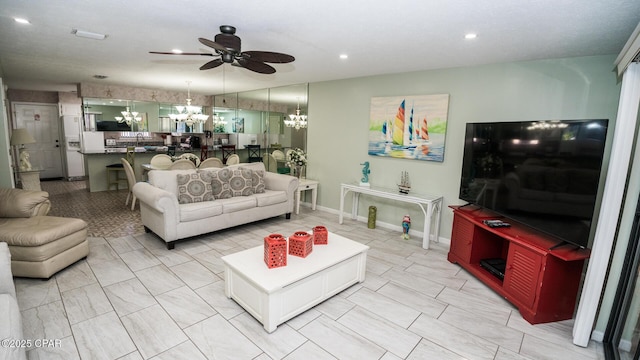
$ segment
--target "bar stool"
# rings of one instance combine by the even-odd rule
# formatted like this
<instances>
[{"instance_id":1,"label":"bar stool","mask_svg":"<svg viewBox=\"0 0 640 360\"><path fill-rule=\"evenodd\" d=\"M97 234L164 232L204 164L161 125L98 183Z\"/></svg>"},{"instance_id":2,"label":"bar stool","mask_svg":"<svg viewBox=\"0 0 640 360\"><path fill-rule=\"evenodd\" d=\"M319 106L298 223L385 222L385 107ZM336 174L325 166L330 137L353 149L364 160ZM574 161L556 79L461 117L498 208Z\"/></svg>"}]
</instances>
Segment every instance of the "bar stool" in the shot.
<instances>
[{"instance_id":1,"label":"bar stool","mask_svg":"<svg viewBox=\"0 0 640 360\"><path fill-rule=\"evenodd\" d=\"M111 186L114 185L116 186L116 190L119 190L119 185L121 181L127 182L127 179L123 164L119 163L120 164L112 164L106 166L107 174L107 190L111 190ZM124 177L121 177L120 174L124 174ZM115 177L112 176L114 173Z\"/></svg>"}]
</instances>

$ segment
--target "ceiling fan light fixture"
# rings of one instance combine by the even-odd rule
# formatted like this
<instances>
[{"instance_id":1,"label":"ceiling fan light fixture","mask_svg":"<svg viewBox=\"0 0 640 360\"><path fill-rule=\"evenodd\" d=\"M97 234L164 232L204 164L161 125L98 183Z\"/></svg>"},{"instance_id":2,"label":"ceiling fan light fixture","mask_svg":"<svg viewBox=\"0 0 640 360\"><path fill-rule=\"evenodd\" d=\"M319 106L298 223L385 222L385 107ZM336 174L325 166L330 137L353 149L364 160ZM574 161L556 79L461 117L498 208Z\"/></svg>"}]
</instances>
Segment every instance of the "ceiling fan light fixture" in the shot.
<instances>
[{"instance_id":1,"label":"ceiling fan light fixture","mask_svg":"<svg viewBox=\"0 0 640 360\"><path fill-rule=\"evenodd\" d=\"M221 33L214 36L215 42L199 36L198 41L202 44L215 50L213 53L204 53L190 52L184 53L175 51L175 49L170 52L163 52L151 51L148 53L167 55L184 55L211 56L216 58L200 66L199 70L207 70L216 68L224 64L229 64L247 69L262 74L272 74L276 72L276 69L265 63L275 63L279 64L288 63L295 61L295 57L287 54L269 51L241 51L241 38L235 35L235 27L228 25L224 25L220 27Z\"/></svg>"}]
</instances>

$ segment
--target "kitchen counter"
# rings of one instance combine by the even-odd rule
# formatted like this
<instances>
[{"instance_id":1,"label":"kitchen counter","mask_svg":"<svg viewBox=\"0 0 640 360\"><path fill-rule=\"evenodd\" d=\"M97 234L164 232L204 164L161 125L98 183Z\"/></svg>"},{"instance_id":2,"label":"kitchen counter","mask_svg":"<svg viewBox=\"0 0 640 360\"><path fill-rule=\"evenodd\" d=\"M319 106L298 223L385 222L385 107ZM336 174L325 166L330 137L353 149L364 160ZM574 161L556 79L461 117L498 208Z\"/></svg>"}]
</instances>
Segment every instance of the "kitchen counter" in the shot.
<instances>
[{"instance_id":1,"label":"kitchen counter","mask_svg":"<svg viewBox=\"0 0 640 360\"><path fill-rule=\"evenodd\" d=\"M88 151L79 151L84 155L85 165L85 169L87 176L87 188L92 192L104 191L108 190L107 173L106 166L108 165L121 163L120 159L125 157L126 148L124 152ZM141 165L145 163L150 163L151 158L159 153L155 152L136 152L134 158L134 170L138 181L142 180L142 169Z\"/></svg>"},{"instance_id":2,"label":"kitchen counter","mask_svg":"<svg viewBox=\"0 0 640 360\"><path fill-rule=\"evenodd\" d=\"M85 170L87 177L87 187L90 192L107 191L108 187L106 165L120 164L120 158L126 157L127 147L108 147L103 150L82 150L78 152L84 155L85 166ZM134 155L134 166L133 166L137 181L143 181L143 171L142 164L149 164L152 157L158 154L167 154L165 150L160 151L148 150L139 146ZM200 157L200 148L192 149L176 147L175 154L178 156L185 153L193 153ZM208 152L210 157L216 156L220 158L220 156L210 145Z\"/></svg>"}]
</instances>

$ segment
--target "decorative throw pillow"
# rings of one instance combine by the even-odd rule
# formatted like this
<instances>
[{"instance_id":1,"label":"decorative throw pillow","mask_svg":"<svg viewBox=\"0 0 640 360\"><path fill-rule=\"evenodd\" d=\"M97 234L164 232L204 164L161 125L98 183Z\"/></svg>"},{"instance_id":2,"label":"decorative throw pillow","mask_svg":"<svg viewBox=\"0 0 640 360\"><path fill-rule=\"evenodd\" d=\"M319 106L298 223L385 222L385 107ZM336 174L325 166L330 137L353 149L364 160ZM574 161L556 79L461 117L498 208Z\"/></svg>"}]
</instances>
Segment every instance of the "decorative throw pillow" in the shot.
<instances>
[{"instance_id":1,"label":"decorative throw pillow","mask_svg":"<svg viewBox=\"0 0 640 360\"><path fill-rule=\"evenodd\" d=\"M254 194L263 193L265 192L265 184L264 177L265 171L261 170L245 169L250 171L252 172L252 178L253 192ZM241 166L241 170L246 168L242 168Z\"/></svg>"},{"instance_id":2,"label":"decorative throw pillow","mask_svg":"<svg viewBox=\"0 0 640 360\"><path fill-rule=\"evenodd\" d=\"M232 192L229 185L229 181L231 177L231 171L227 168L222 169L212 170L199 170L203 180L211 184L212 194L215 199L226 199L232 197Z\"/></svg>"},{"instance_id":3,"label":"decorative throw pillow","mask_svg":"<svg viewBox=\"0 0 640 360\"><path fill-rule=\"evenodd\" d=\"M233 196L248 196L253 194L252 172L250 169L246 169L238 167L230 170L232 174L229 180L229 185Z\"/></svg>"},{"instance_id":4,"label":"decorative throw pillow","mask_svg":"<svg viewBox=\"0 0 640 360\"><path fill-rule=\"evenodd\" d=\"M202 178L201 173L194 173L190 174L177 174L178 194L178 203L183 204L198 202L209 201L215 200L214 199L211 189L211 183Z\"/></svg>"}]
</instances>

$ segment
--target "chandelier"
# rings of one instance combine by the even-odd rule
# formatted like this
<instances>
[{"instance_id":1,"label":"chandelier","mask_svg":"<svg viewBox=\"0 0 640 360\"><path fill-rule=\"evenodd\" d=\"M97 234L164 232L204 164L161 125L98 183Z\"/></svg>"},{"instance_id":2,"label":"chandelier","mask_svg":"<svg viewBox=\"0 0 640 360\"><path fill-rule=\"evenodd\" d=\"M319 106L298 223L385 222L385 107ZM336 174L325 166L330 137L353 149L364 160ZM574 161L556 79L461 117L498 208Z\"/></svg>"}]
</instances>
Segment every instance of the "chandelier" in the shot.
<instances>
[{"instance_id":1,"label":"chandelier","mask_svg":"<svg viewBox=\"0 0 640 360\"><path fill-rule=\"evenodd\" d=\"M126 122L127 125L131 125L134 120L137 123L141 122L143 117L139 116L139 112L134 111L130 111L130 109L128 105L128 100L127 103L126 110L121 112L122 116L117 116L114 118L118 121L116 122L122 123Z\"/></svg>"},{"instance_id":2,"label":"chandelier","mask_svg":"<svg viewBox=\"0 0 640 360\"><path fill-rule=\"evenodd\" d=\"M291 114L289 115L289 119L285 119L284 122L287 127L292 127L298 130L301 128L306 128L307 126L307 115L300 115L299 99L297 107L296 112L295 114Z\"/></svg>"},{"instance_id":3,"label":"chandelier","mask_svg":"<svg viewBox=\"0 0 640 360\"><path fill-rule=\"evenodd\" d=\"M213 117L213 121L214 125L224 125L228 123L224 120L224 117L220 117L216 112Z\"/></svg>"},{"instance_id":4,"label":"chandelier","mask_svg":"<svg viewBox=\"0 0 640 360\"><path fill-rule=\"evenodd\" d=\"M173 120L177 122L184 122L187 126L191 126L196 123L203 123L209 119L209 115L202 114L202 108L198 106L192 106L191 103L190 90L189 86L191 82L188 80L188 95L186 100L187 104L184 106L176 105L175 107L178 113L176 114L169 114L169 117Z\"/></svg>"}]
</instances>

